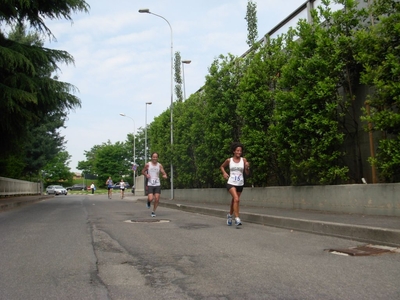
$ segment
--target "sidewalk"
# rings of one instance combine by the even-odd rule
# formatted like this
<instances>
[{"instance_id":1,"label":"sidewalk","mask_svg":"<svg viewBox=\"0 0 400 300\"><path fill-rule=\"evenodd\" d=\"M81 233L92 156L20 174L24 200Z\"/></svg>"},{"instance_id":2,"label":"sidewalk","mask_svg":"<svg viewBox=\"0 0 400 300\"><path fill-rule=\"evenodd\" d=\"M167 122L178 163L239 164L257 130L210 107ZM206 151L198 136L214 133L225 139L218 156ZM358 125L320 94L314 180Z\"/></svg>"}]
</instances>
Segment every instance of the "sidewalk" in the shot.
<instances>
[{"instance_id":1,"label":"sidewalk","mask_svg":"<svg viewBox=\"0 0 400 300\"><path fill-rule=\"evenodd\" d=\"M240 205L240 217L244 227L246 222L288 229L355 240L367 243L399 247L400 245L400 218L387 216L373 216L349 214L331 213L307 210L281 209L261 207L252 207ZM165 199L161 199L159 206L189 212L215 216L223 219L224 225L229 208L229 202L225 205L205 203L192 203L188 201L180 201ZM137 201L142 202L144 206L147 200L145 196L138 197Z\"/></svg>"},{"instance_id":2,"label":"sidewalk","mask_svg":"<svg viewBox=\"0 0 400 300\"><path fill-rule=\"evenodd\" d=\"M261 207L252 207L240 205L240 217L245 227L247 223L252 223L294 230L355 240L366 243L391 246L400 247L400 217L376 216L349 214L331 213L307 210L281 209ZM225 224L226 217L229 207L229 202L225 205L206 203L194 203L187 201L179 201L175 200L161 199L159 206L188 212L214 216L221 218L221 222ZM9 209L47 199L53 198L55 196L40 195L35 196L29 196L0 198L0 212ZM146 196L135 196L130 194L125 197L124 201L136 201L144 206L147 200Z\"/></svg>"},{"instance_id":3,"label":"sidewalk","mask_svg":"<svg viewBox=\"0 0 400 300\"><path fill-rule=\"evenodd\" d=\"M53 195L28 195L26 196L15 196L1 197L0 200L0 212L10 209L34 203L40 201L52 198L55 196Z\"/></svg>"}]
</instances>

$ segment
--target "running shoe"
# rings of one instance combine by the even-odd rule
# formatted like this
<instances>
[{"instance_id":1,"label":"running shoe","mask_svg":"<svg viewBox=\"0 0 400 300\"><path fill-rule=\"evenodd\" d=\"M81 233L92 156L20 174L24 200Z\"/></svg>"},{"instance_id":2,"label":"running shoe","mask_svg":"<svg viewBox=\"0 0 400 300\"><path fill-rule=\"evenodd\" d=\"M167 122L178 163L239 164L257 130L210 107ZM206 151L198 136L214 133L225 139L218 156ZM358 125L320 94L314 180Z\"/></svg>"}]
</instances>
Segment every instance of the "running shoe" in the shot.
<instances>
[{"instance_id":1,"label":"running shoe","mask_svg":"<svg viewBox=\"0 0 400 300\"><path fill-rule=\"evenodd\" d=\"M146 206L149 210L150 208L150 202L148 200Z\"/></svg>"},{"instance_id":2,"label":"running shoe","mask_svg":"<svg viewBox=\"0 0 400 300\"><path fill-rule=\"evenodd\" d=\"M232 225L232 215L228 214L227 217L227 225L230 226Z\"/></svg>"},{"instance_id":3,"label":"running shoe","mask_svg":"<svg viewBox=\"0 0 400 300\"><path fill-rule=\"evenodd\" d=\"M151 217L155 217L157 215L153 212L151 212Z\"/></svg>"},{"instance_id":4,"label":"running shoe","mask_svg":"<svg viewBox=\"0 0 400 300\"><path fill-rule=\"evenodd\" d=\"M236 217L235 220L235 225L238 226L242 225L241 221L239 217Z\"/></svg>"}]
</instances>

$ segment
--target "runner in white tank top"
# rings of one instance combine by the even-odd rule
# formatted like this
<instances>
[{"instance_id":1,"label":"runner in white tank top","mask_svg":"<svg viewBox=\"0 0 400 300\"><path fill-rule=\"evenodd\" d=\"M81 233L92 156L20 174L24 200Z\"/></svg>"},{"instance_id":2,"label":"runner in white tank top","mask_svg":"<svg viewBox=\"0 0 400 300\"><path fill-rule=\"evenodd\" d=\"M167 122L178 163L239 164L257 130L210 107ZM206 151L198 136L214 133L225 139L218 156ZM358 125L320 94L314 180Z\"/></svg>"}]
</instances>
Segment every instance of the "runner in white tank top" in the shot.
<instances>
[{"instance_id":1,"label":"runner in white tank top","mask_svg":"<svg viewBox=\"0 0 400 300\"><path fill-rule=\"evenodd\" d=\"M155 165L151 162L149 162L148 165L148 172L149 176L148 181L148 186L159 186L161 185L160 182L159 174L160 170L160 164L157 162Z\"/></svg>"},{"instance_id":2,"label":"runner in white tank top","mask_svg":"<svg viewBox=\"0 0 400 300\"><path fill-rule=\"evenodd\" d=\"M147 180L148 199L147 204L147 208L151 208L151 203L154 199L153 207L153 211L151 212L151 216L154 217L156 216L155 212L158 206L161 192L161 184L159 175L160 171L162 175L166 180L167 176L162 164L158 163L158 153L154 152L151 156L151 161L145 164L145 166L142 171L142 175L144 175Z\"/></svg>"},{"instance_id":3,"label":"runner in white tank top","mask_svg":"<svg viewBox=\"0 0 400 300\"><path fill-rule=\"evenodd\" d=\"M244 162L242 157L240 157L240 159L238 163L234 161L234 157L233 156L230 160L229 164L229 168L230 172L229 175L228 184L235 186L243 186L244 184L244 179L243 175L244 167Z\"/></svg>"},{"instance_id":4,"label":"runner in white tank top","mask_svg":"<svg viewBox=\"0 0 400 300\"><path fill-rule=\"evenodd\" d=\"M220 167L223 176L227 181L227 189L232 197L231 201L229 214L227 216L227 224L228 226L232 225L232 215L236 216L235 217L235 225L237 226L242 225L241 221L239 217L239 208L240 196L243 190L244 182L244 173L249 176L250 165L246 159L242 157L243 151L243 145L239 143L233 143L231 147L231 151L233 152L233 157L226 159ZM229 165L229 175L226 171L226 169Z\"/></svg>"}]
</instances>

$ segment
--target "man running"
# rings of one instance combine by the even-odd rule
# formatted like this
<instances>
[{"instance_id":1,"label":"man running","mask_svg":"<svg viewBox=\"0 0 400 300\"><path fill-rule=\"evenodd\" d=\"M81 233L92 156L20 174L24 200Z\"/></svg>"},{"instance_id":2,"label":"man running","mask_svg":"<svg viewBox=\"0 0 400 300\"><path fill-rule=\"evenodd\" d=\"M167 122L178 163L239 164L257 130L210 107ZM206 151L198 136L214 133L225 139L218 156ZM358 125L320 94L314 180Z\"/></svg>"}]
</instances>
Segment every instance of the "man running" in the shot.
<instances>
[{"instance_id":1,"label":"man running","mask_svg":"<svg viewBox=\"0 0 400 300\"><path fill-rule=\"evenodd\" d=\"M151 216L154 217L156 216L155 212L158 206L161 192L161 186L159 174L161 171L163 178L167 179L167 175L162 165L158 161L158 153L154 152L151 156L151 161L145 164L145 166L142 171L142 175L143 175L147 178L148 194L147 208L151 208L151 203L154 199L153 207L153 211L151 212Z\"/></svg>"}]
</instances>

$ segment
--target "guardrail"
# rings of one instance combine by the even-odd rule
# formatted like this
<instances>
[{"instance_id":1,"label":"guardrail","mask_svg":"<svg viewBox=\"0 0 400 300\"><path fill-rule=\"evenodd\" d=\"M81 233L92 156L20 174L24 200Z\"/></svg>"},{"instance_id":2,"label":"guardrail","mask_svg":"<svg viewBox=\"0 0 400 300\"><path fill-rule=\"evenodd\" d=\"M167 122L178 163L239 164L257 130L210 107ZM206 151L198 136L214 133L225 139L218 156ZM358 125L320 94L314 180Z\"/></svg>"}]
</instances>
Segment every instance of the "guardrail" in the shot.
<instances>
[{"instance_id":1,"label":"guardrail","mask_svg":"<svg viewBox=\"0 0 400 300\"><path fill-rule=\"evenodd\" d=\"M0 177L0 196L2 197L6 196L27 195L35 195L42 194L43 190L43 182L33 182L15 179L10 178Z\"/></svg>"}]
</instances>

